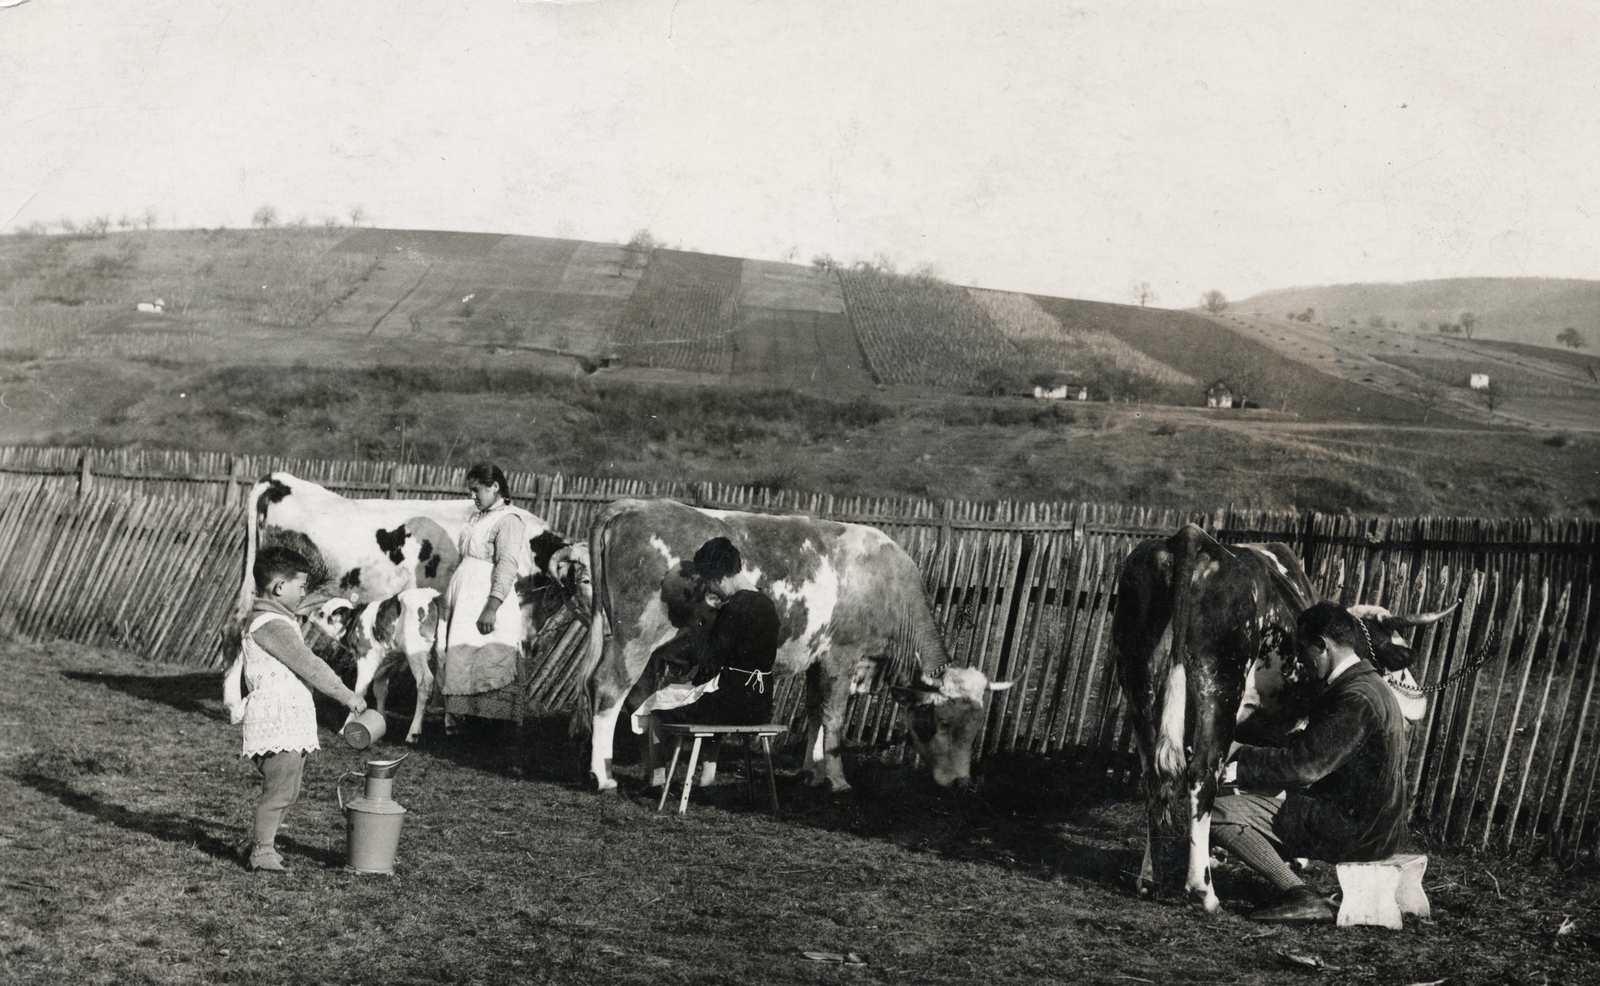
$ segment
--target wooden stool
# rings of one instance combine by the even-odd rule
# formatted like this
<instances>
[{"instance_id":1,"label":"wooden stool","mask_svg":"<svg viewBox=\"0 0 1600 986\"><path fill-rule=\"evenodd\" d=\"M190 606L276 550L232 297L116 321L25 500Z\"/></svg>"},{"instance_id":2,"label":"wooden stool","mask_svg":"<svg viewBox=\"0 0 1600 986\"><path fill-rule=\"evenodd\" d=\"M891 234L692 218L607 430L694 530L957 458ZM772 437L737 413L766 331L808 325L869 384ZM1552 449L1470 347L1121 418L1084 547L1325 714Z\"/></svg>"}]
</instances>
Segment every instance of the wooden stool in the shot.
<instances>
[{"instance_id":1,"label":"wooden stool","mask_svg":"<svg viewBox=\"0 0 1600 986\"><path fill-rule=\"evenodd\" d=\"M1376 925L1398 930L1403 927L1402 914L1410 914L1425 918L1430 917L1430 906L1421 883L1429 857L1419 854L1397 854L1386 859L1369 862L1336 864L1342 895L1337 921L1338 926Z\"/></svg>"},{"instance_id":2,"label":"wooden stool","mask_svg":"<svg viewBox=\"0 0 1600 986\"><path fill-rule=\"evenodd\" d=\"M685 740L692 737L693 741L683 783L679 809L680 814L685 814L703 739L727 735L742 736L744 740L747 785L751 804L755 802L751 745L753 739L759 738L763 747L768 777L768 785L771 808L774 815L779 812L771 755L770 738L788 729L784 724L738 725L698 725L668 724L660 727L663 734L676 737L674 750L658 806L658 811L663 809Z\"/></svg>"}]
</instances>

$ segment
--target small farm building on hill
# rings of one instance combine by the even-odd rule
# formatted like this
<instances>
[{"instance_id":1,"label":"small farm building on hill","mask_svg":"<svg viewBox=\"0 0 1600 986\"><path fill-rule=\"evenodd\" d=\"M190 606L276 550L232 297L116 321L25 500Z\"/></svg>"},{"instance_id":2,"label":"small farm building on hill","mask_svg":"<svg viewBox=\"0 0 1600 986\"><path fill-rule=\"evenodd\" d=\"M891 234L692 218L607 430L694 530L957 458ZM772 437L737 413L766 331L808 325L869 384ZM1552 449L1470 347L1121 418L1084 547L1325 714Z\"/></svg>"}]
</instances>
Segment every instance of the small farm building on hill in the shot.
<instances>
[{"instance_id":1,"label":"small farm building on hill","mask_svg":"<svg viewBox=\"0 0 1600 986\"><path fill-rule=\"evenodd\" d=\"M1206 407L1211 408L1232 408L1234 404L1234 399L1230 389L1225 383L1219 381L1208 388L1206 395Z\"/></svg>"}]
</instances>

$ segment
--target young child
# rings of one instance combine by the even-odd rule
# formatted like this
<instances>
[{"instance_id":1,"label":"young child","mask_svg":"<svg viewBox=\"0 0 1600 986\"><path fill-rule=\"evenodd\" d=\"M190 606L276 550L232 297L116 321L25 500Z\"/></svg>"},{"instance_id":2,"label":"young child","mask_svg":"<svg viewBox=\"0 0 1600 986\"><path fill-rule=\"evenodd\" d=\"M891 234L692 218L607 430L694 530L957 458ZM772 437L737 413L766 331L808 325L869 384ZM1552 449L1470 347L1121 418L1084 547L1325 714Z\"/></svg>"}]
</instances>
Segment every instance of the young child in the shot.
<instances>
[{"instance_id":1,"label":"young child","mask_svg":"<svg viewBox=\"0 0 1600 986\"><path fill-rule=\"evenodd\" d=\"M233 710L233 722L243 724L243 755L252 759L264 780L249 844L248 869L281 873L286 869L273 843L283 814L298 798L306 754L319 748L311 687L333 698L354 713L365 711L365 701L347 689L326 663L305 645L294 611L306 593L308 564L303 556L290 549L270 545L257 554L252 571L258 593L243 635L240 660L249 691L240 710Z\"/></svg>"}]
</instances>

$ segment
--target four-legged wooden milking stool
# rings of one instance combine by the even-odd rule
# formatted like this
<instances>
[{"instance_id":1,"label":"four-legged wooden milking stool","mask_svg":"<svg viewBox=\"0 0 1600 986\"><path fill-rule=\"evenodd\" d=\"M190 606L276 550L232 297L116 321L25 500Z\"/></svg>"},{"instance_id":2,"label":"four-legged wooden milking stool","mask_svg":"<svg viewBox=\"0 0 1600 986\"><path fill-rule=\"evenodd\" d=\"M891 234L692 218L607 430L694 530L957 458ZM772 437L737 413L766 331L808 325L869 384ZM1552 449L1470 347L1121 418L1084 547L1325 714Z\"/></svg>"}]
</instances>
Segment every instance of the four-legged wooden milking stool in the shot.
<instances>
[{"instance_id":1,"label":"four-legged wooden milking stool","mask_svg":"<svg viewBox=\"0 0 1600 986\"><path fill-rule=\"evenodd\" d=\"M764 752L771 809L775 816L779 812L771 754L771 738L787 729L784 724L737 725L702 725L668 724L660 727L662 734L677 737L657 811L663 809L669 793L672 779L686 739L693 739L680 799L679 814L686 812L702 741L708 738L715 739L722 736L742 736L744 740L746 781L751 804L755 801L752 761L752 740L759 738Z\"/></svg>"}]
</instances>

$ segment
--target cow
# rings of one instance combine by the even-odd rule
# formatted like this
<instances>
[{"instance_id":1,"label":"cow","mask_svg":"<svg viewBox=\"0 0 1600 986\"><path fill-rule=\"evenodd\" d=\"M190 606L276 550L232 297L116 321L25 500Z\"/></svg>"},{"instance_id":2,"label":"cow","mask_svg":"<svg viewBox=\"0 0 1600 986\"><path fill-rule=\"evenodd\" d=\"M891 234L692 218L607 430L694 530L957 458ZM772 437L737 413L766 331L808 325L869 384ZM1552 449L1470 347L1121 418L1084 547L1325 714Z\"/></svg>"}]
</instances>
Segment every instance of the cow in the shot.
<instances>
[{"instance_id":1,"label":"cow","mask_svg":"<svg viewBox=\"0 0 1600 986\"><path fill-rule=\"evenodd\" d=\"M1191 523L1167 539L1143 541L1132 550L1122 569L1112 627L1113 660L1128 709L1141 766L1147 817L1147 839L1140 890L1173 891L1179 887L1211 912L1219 906L1209 870L1210 812L1235 733L1242 727L1253 741L1288 733L1316 693L1316 672L1294 645L1298 616L1319 601L1296 554L1284 543L1223 545ZM1349 608L1362 624L1371 645L1369 659L1389 677L1409 718L1417 718L1425 702L1406 670L1413 656L1398 629L1435 622L1451 611L1398 617L1375 605Z\"/></svg>"},{"instance_id":2,"label":"cow","mask_svg":"<svg viewBox=\"0 0 1600 986\"><path fill-rule=\"evenodd\" d=\"M267 475L253 487L247 500L247 543L238 608L239 619L247 613L255 592L251 570L258 545L269 540L296 549L312 563L312 591L301 605L305 611L325 600L340 596L354 601L386 599L409 587L435 588L443 594L460 559L457 543L461 530L476 509L471 499L425 500L347 499L315 483L280 472ZM524 573L541 574L562 585L568 598L583 604L587 588L576 581L588 566L581 561L583 548L566 543L541 519L521 508L511 507L522 519L530 551L519 563Z\"/></svg>"},{"instance_id":3,"label":"cow","mask_svg":"<svg viewBox=\"0 0 1600 986\"><path fill-rule=\"evenodd\" d=\"M992 682L977 668L944 669L949 657L932 618L920 570L901 547L878 529L797 515L779 516L693 508L670 500L620 500L607 507L594 522L590 534L593 598L587 658L587 705L573 721L578 730L587 718L592 733L591 778L599 792L617 788L611 770L614 730L624 706L657 649L680 633L663 595L663 580L713 537L727 537L741 553L741 575L776 603L782 631L774 670L789 674L806 673L807 738L805 770L808 783L848 791L839 752L849 695L873 690L884 680L911 680L891 693L911 710L913 744L942 787L970 776L971 750L991 692L1009 687L1010 682Z\"/></svg>"}]
</instances>

